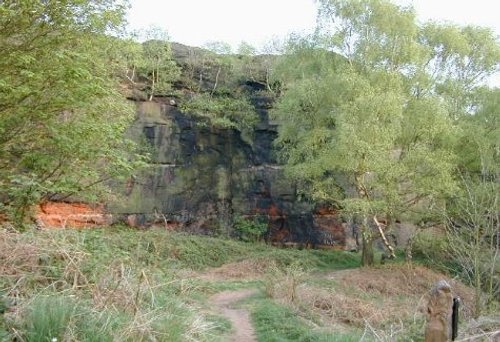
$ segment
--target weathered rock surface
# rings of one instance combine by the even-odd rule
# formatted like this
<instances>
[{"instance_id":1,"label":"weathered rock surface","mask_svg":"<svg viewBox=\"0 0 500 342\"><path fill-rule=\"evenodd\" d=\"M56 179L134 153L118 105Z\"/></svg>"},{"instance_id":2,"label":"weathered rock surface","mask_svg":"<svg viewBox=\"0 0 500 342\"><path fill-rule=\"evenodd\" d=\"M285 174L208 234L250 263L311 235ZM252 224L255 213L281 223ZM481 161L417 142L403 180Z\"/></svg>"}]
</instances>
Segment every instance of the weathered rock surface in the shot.
<instances>
[{"instance_id":1,"label":"weathered rock surface","mask_svg":"<svg viewBox=\"0 0 500 342\"><path fill-rule=\"evenodd\" d=\"M111 224L113 219L111 214L107 214L103 205L95 206L84 203L46 202L40 204L36 209L37 224L41 228L49 227L50 228L91 228L103 226Z\"/></svg>"},{"instance_id":2,"label":"weathered rock surface","mask_svg":"<svg viewBox=\"0 0 500 342\"><path fill-rule=\"evenodd\" d=\"M129 98L137 104L137 117L129 131L130 137L136 141L142 142L151 150L152 160L149 168L123 183L112 184L119 199L96 209L89 207L87 211L83 210L80 203L53 204L53 208L47 203L38 212L38 220L42 226L71 227L94 227L101 223L109 225L111 214L113 222L123 222L136 227L145 228L155 225L173 229L205 234L233 234L233 221L236 215L251 219L256 217L261 221L267 221L269 229L265 239L276 245L345 248L354 249L352 239L346 240L345 232L347 225L339 220L335 212L327 209L316 210L312 204L298 200L295 187L285 178L283 168L276 161L273 142L277 136L277 124L269 120L268 110L272 105L272 98L264 95L265 86L260 82L248 81L241 84L241 90L250 94L250 98L260 119L251 136L244 139L238 130L232 129L220 129L201 124L200 117L179 110L181 99L164 97L156 98L152 101L145 101L146 97L139 89L132 89ZM201 49L172 44L175 60L181 65L188 63L193 51L201 53ZM214 75L203 75L204 87L212 90ZM184 89L180 83L177 88Z\"/></svg>"},{"instance_id":3,"label":"weathered rock surface","mask_svg":"<svg viewBox=\"0 0 500 342\"><path fill-rule=\"evenodd\" d=\"M91 228L121 222L137 228L160 226L169 229L212 235L219 234L233 234L232 225L233 218L237 215L250 219L255 218L268 223L267 241L275 245L286 246L356 250L359 246L357 226L342 221L336 211L330 208L316 207L297 198L295 186L284 176L283 167L277 163L272 144L277 135L277 125L269 120L267 109L272 105L270 99L260 95L255 95L253 101L261 121L256 127L251 141L246 141L237 130L211 128L201 124L196 116L181 111L175 102L168 98L157 99L153 101L137 101L137 118L129 131L130 137L145 144L151 150L152 158L149 168L125 182L112 184L118 199L103 206L93 206L81 203L44 203L37 208L37 220L40 227L77 228ZM395 237L395 240L404 242L407 237Z\"/></svg>"},{"instance_id":4,"label":"weathered rock surface","mask_svg":"<svg viewBox=\"0 0 500 342\"><path fill-rule=\"evenodd\" d=\"M267 110L270 106L270 99L259 95L253 97L253 102L260 117L260 122L255 129L252 141L245 141L237 130L204 127L195 116L182 112L167 99L157 102L137 102L137 119L129 132L136 141L143 139L151 148L153 156L151 167L126 183L114 185L122 192L121 200L107 205L107 209L116 219L138 227L160 225L166 228L206 234L230 233L233 215L239 215L250 218L256 216L269 222L268 241L280 245L295 245L316 247L324 245L342 249L345 245L345 226L337 217L333 211L315 210L311 204L298 201L294 186L284 177L282 167L276 163L272 146L277 133L277 126L269 121Z\"/></svg>"}]
</instances>

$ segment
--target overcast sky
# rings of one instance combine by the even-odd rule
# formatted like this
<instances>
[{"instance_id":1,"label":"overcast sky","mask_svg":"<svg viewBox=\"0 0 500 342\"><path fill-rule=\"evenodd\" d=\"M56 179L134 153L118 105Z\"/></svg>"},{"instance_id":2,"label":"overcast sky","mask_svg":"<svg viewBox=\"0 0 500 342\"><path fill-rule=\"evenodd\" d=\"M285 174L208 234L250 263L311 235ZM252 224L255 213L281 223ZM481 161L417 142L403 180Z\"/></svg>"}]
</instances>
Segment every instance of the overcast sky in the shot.
<instances>
[{"instance_id":1,"label":"overcast sky","mask_svg":"<svg viewBox=\"0 0 500 342\"><path fill-rule=\"evenodd\" d=\"M171 40L189 45L200 46L209 41L224 41L236 47L241 41L245 41L257 47L274 37L283 37L292 32L310 32L315 24L316 6L313 0L131 0L132 7L128 17L130 25L134 30L154 25L162 27L169 33ZM420 20L434 19L451 21L461 24L474 24L491 27L500 35L500 0L396 0L400 4L413 4Z\"/></svg>"},{"instance_id":2,"label":"overcast sky","mask_svg":"<svg viewBox=\"0 0 500 342\"><path fill-rule=\"evenodd\" d=\"M223 41L229 43L235 51L240 42L245 41L260 49L268 41L274 38L283 38L292 32L301 33L312 32L315 24L317 10L314 0L131 0L131 7L128 18L131 28L137 30L147 28L151 26L158 26L167 31L172 41L192 46L202 46L209 41ZM500 0L394 0L401 5L413 4L417 12L417 16L420 21L425 21L429 19L452 22L460 24L469 24L490 27L500 36ZM500 87L500 72L492 77L488 83L493 86Z\"/></svg>"}]
</instances>

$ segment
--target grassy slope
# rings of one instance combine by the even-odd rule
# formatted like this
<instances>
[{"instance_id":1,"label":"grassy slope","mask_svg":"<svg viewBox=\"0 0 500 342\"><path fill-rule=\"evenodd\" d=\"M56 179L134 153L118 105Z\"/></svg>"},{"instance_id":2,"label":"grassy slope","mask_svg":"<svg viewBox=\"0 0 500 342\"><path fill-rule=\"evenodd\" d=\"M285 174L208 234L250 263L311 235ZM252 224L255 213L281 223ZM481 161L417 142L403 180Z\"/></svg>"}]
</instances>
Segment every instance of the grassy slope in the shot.
<instances>
[{"instance_id":1,"label":"grassy slope","mask_svg":"<svg viewBox=\"0 0 500 342\"><path fill-rule=\"evenodd\" d=\"M231 328L229 322L214 311L207 299L214 293L228 289L257 288L258 294L240 304L249 309L259 341L357 341L363 335L365 340L420 341L423 333L423 315L420 309L425 294L435 281L446 276L421 267L393 263L371 269L358 269L359 255L350 252L282 249L256 244L156 230L140 231L123 228L111 228L100 230L83 230L39 231L21 234L0 230L0 340L49 341L54 337L61 341L222 341ZM470 291L462 285L449 279L464 301L462 322L470 315Z\"/></svg>"},{"instance_id":2,"label":"grassy slope","mask_svg":"<svg viewBox=\"0 0 500 342\"><path fill-rule=\"evenodd\" d=\"M293 264L307 271L355 267L360 262L356 255L344 252L276 249L262 244L251 244L228 240L167 232L160 230L140 231L123 228L111 228L102 230L82 230L40 231L22 234L0 231L0 307L5 313L0 316L0 339L22 338L31 341L41 341L53 338L60 340L102 341L123 340L137 341L146 340L177 341L192 340L218 340L228 330L227 322L210 312L205 299L211 294L225 287L239 287L245 285L236 281L211 281L194 277L208 268L251 260L262 265L282 267ZM261 280L253 280L250 286L262 286Z\"/></svg>"}]
</instances>

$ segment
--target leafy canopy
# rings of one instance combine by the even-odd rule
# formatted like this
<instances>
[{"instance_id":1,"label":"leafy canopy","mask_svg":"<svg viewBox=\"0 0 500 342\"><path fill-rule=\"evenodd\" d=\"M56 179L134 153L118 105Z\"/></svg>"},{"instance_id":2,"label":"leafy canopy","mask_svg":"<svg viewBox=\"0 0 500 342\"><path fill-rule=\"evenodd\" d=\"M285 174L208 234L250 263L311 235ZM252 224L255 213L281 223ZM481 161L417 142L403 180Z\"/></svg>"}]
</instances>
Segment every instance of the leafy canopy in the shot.
<instances>
[{"instance_id":1,"label":"leafy canopy","mask_svg":"<svg viewBox=\"0 0 500 342\"><path fill-rule=\"evenodd\" d=\"M499 44L490 30L474 27L457 27L453 25L433 23L417 24L413 8L400 7L385 0L321 0L316 34L309 37L296 38L290 42L287 55L282 64L277 67L278 76L284 84L285 91L272 114L281 123L278 141L289 175L297 182L304 193L314 199L338 204L348 212L361 215L410 216L415 219L424 219L431 208L444 203L443 199L455 191L454 171L457 164L457 151L453 148L462 127L457 120L471 113L474 96L481 87L481 82L498 69L500 59Z\"/></svg>"},{"instance_id":2,"label":"leafy canopy","mask_svg":"<svg viewBox=\"0 0 500 342\"><path fill-rule=\"evenodd\" d=\"M120 93L116 76L122 65L116 57L117 40L107 35L120 29L126 7L123 2L112 0L89 1L71 0L61 2L31 1L1 1L0 6L0 194L0 202L19 217L24 216L26 208L34 202L58 196L67 196L83 190L95 189L95 185L104 183L108 178L133 172L139 157L134 153L135 147L131 142L123 139L123 134L133 117L133 109ZM96 192L87 192L94 199Z\"/></svg>"}]
</instances>

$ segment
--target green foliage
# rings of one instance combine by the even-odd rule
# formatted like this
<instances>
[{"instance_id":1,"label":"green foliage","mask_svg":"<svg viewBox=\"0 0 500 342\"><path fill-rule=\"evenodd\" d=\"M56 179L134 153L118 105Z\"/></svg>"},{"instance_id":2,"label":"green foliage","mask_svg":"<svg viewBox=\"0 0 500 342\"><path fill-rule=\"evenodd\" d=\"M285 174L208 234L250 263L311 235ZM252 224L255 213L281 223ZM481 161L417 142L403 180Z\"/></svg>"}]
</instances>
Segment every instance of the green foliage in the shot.
<instances>
[{"instance_id":1,"label":"green foliage","mask_svg":"<svg viewBox=\"0 0 500 342\"><path fill-rule=\"evenodd\" d=\"M212 41L205 44L204 47L208 50L215 54L220 55L228 55L232 53L232 49L230 45L230 44L227 43L222 41Z\"/></svg>"},{"instance_id":2,"label":"green foliage","mask_svg":"<svg viewBox=\"0 0 500 342\"><path fill-rule=\"evenodd\" d=\"M417 29L413 15L384 1L366 2L328 2L323 3L324 21L330 12L337 15L347 31L371 30L367 35L342 36L342 40L327 40L327 33L315 41L297 41L291 47L293 54L285 61L292 66L283 72L288 89L280 99L273 114L282 123L278 143L283 146L283 156L289 162L288 174L303 184L313 198L330 201L339 201L349 188L357 192L357 196L348 196L344 206L353 208L354 213L378 213L403 212L412 200L410 190L416 200L437 193L436 178L440 178L441 192L449 193L453 188L450 179L452 156L443 142L453 129L439 100L431 96L427 98L416 98L407 90L411 81L405 78L403 70L414 58L412 53L403 52L412 47L417 48ZM397 58L409 58L401 60L390 60L392 49L401 50ZM346 56L344 61L328 51L330 47ZM367 12L365 17L355 17L353 13ZM434 187L425 182L432 175ZM400 34L408 35L407 40L398 40ZM333 176L342 174L346 175L339 180ZM353 39L355 44L348 44Z\"/></svg>"},{"instance_id":3,"label":"green foliage","mask_svg":"<svg viewBox=\"0 0 500 342\"><path fill-rule=\"evenodd\" d=\"M442 270L447 261L450 261L449 249L450 250L449 244L445 235L430 231L422 230L414 238L412 249L413 256L417 259L425 260L436 267Z\"/></svg>"},{"instance_id":4,"label":"green foliage","mask_svg":"<svg viewBox=\"0 0 500 342\"><path fill-rule=\"evenodd\" d=\"M459 141L463 126L457 119L472 111L479 113L476 99L481 88L480 80L494 72L500 63L500 46L490 31L472 27L457 28L433 23L417 25L413 9L395 5L385 0L363 0L349 1L325 0L320 2L317 34L313 37L297 38L290 41L288 55L276 69L284 84L284 91L271 115L280 122L278 142L283 160L287 162L286 173L305 195L313 199L337 204L349 215L362 217L365 242L370 243L375 234L370 232L368 218L378 215L393 218L418 220L430 217L429 211L438 212L444 206L446 199L458 190L454 175L459 155L455 143ZM489 102L483 102L483 112L490 112L495 97L491 94ZM480 136L488 131L475 125ZM496 150L490 140L488 151ZM483 37L477 41L471 37Z\"/></svg>"},{"instance_id":5,"label":"green foliage","mask_svg":"<svg viewBox=\"0 0 500 342\"><path fill-rule=\"evenodd\" d=\"M143 38L144 42L140 43L131 38L118 40L118 44L117 53L115 59L119 61L121 68L119 75L123 80L128 80L129 87L135 90L144 91L148 94L148 98L151 102L154 96L163 96L173 94L172 84L180 78L180 68L174 60L171 46L167 32L160 28L154 26L142 32L141 37L133 37L136 39Z\"/></svg>"},{"instance_id":6,"label":"green foliage","mask_svg":"<svg viewBox=\"0 0 500 342\"><path fill-rule=\"evenodd\" d=\"M448 225L447 237L450 248L450 255L456 263L456 273L476 289L475 306L476 315L495 306L493 298L498 298L500 291L500 272L498 260L499 250L498 239L500 206L498 201L500 172L500 128L498 120L500 108L500 93L498 89L478 88L469 97L474 115L462 115L457 118L461 128L456 147L456 152L459 157L457 171L461 178L460 191L453 196L449 198L444 215Z\"/></svg>"},{"instance_id":7,"label":"green foliage","mask_svg":"<svg viewBox=\"0 0 500 342\"><path fill-rule=\"evenodd\" d=\"M116 330L123 329L126 322L120 315L114 315L108 311L96 312L91 309L85 301L78 300L73 297L65 295L52 293L53 294L43 295L35 298L29 306L24 308L28 312L22 323L24 325L22 328L26 341L51 341L55 340L60 341L67 339L90 342L95 341L113 341L113 334L116 334Z\"/></svg>"},{"instance_id":8,"label":"green foliage","mask_svg":"<svg viewBox=\"0 0 500 342\"><path fill-rule=\"evenodd\" d=\"M149 100L152 100L153 96L160 95L164 95L170 91L172 83L180 77L180 70L173 58L170 44L168 41L168 34L161 29L153 27L146 32L146 40L142 45L142 56L137 61L138 76L141 76L147 79L149 84Z\"/></svg>"},{"instance_id":9,"label":"green foliage","mask_svg":"<svg viewBox=\"0 0 500 342\"><path fill-rule=\"evenodd\" d=\"M120 28L125 8L117 1L107 1L96 7L90 2L70 1L64 6L55 3L3 1L0 5L0 140L0 200L19 222L26 214L27 208L33 203L56 196L64 197L79 192L84 197L86 191L89 201L105 194L104 182L112 177L131 174L141 162L141 157L137 154L133 143L122 138L123 134L133 118L133 109L118 91L118 84L115 75L118 66L113 61L115 40L105 35Z\"/></svg>"},{"instance_id":10,"label":"green foliage","mask_svg":"<svg viewBox=\"0 0 500 342\"><path fill-rule=\"evenodd\" d=\"M248 55L232 55L230 48L227 44L220 42L212 42L206 46L208 50L189 48L183 53L188 55L180 59L183 70L182 82L189 89L196 93L187 93L181 105L182 110L192 113L204 119L205 124L212 127L226 129L235 128L242 132L245 138L251 139L253 129L259 118L254 107L244 87L244 82L251 80L264 85L266 81L266 67L260 64L262 57L251 55L251 46L243 45L243 50Z\"/></svg>"},{"instance_id":11,"label":"green foliage","mask_svg":"<svg viewBox=\"0 0 500 342\"><path fill-rule=\"evenodd\" d=\"M491 29L482 27L468 26L461 27L451 24L438 24L431 21L422 25L420 36L425 45L426 71L425 75L418 75L419 82L423 82L441 96L446 99L450 113L453 117L458 118L470 113L470 109L474 104L474 91L481 83L498 70L500 55L500 47L497 39Z\"/></svg>"},{"instance_id":12,"label":"green foliage","mask_svg":"<svg viewBox=\"0 0 500 342\"><path fill-rule=\"evenodd\" d=\"M467 115L460 118L461 131L456 148L459 156L459 167L462 172L467 172L468 176L474 179L487 179L493 181L499 177L500 171L500 155L499 151L500 141L500 124L499 120L500 102L500 89L494 89L480 88L473 94L474 98L473 105L476 109L474 115Z\"/></svg>"},{"instance_id":13,"label":"green foliage","mask_svg":"<svg viewBox=\"0 0 500 342\"><path fill-rule=\"evenodd\" d=\"M168 293L165 288L159 290L150 288L149 299L140 293L129 292L130 300L137 301L132 305L138 305L137 310L128 310L125 302L120 302L119 298L107 298L114 307L90 307L88 302L80 297L63 295L55 293L38 297L27 306L22 308L29 313L18 323L26 341L50 341L54 340L103 341L128 340L140 341L153 340L183 341L185 337L192 335L190 329L200 329L192 334L193 338L203 338L206 331L211 329L211 325L197 318L199 326L192 325L195 321L192 313L174 292ZM112 283L117 295L123 294L124 285ZM102 291L100 284L97 284L97 290Z\"/></svg>"},{"instance_id":14,"label":"green foliage","mask_svg":"<svg viewBox=\"0 0 500 342\"><path fill-rule=\"evenodd\" d=\"M475 304L475 315L479 316L487 308L493 306L494 302L498 305L498 298L500 298L500 250L499 241L500 203L499 199L500 187L498 181L486 179L476 180L469 178L463 178L463 194L452 199L445 214L447 218L447 240L450 257L456 262L458 274L469 284L476 289Z\"/></svg>"},{"instance_id":15,"label":"green foliage","mask_svg":"<svg viewBox=\"0 0 500 342\"><path fill-rule=\"evenodd\" d=\"M163 94L171 89L171 83L179 77L178 70L176 63L172 59L170 47L169 43L165 41L155 40L150 40L143 43L143 63L139 68L143 76L147 77L151 85L151 95Z\"/></svg>"},{"instance_id":16,"label":"green foliage","mask_svg":"<svg viewBox=\"0 0 500 342\"><path fill-rule=\"evenodd\" d=\"M254 47L250 44L244 41L242 41L238 47L237 52L239 55L248 56L253 56L257 54L257 51L255 47Z\"/></svg>"},{"instance_id":17,"label":"green foliage","mask_svg":"<svg viewBox=\"0 0 500 342\"><path fill-rule=\"evenodd\" d=\"M258 118L254 108L247 98L243 94L239 97L219 96L213 96L203 93L194 96L188 101L182 104L182 109L186 111L207 119L207 123L211 126L222 128L236 128L242 131L249 132L257 122Z\"/></svg>"},{"instance_id":18,"label":"green foliage","mask_svg":"<svg viewBox=\"0 0 500 342\"><path fill-rule=\"evenodd\" d=\"M263 221L259 217L255 217L252 219L248 219L241 216L237 216L234 220L234 230L239 238L241 240L247 242L255 242L260 241L265 233L267 232L268 228L267 222Z\"/></svg>"},{"instance_id":19,"label":"green foliage","mask_svg":"<svg viewBox=\"0 0 500 342\"><path fill-rule=\"evenodd\" d=\"M256 83L271 90L269 82L270 73L275 61L278 57L271 55L259 55L256 49L243 41L238 49L237 54L232 54L231 48L227 43L221 42L210 42L202 48L190 47L179 45L174 46L176 58L182 69L180 80L181 87L197 93L209 93L212 95L232 95L236 98L240 96L239 91L246 82L251 81Z\"/></svg>"}]
</instances>

